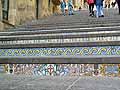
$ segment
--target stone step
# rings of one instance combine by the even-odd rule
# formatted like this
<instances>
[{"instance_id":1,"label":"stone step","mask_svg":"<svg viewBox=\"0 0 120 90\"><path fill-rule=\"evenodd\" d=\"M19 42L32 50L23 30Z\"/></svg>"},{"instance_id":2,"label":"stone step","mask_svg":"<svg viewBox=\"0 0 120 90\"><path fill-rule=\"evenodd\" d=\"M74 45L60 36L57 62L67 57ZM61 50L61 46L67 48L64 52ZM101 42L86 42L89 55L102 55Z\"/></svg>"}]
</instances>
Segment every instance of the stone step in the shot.
<instances>
[{"instance_id":1,"label":"stone step","mask_svg":"<svg viewBox=\"0 0 120 90\"><path fill-rule=\"evenodd\" d=\"M114 15L110 16L106 16L103 18L92 18L88 16L84 15L83 16L81 15L75 15L71 17L72 16L67 16L63 18L63 17L60 16L56 17L50 17L53 19L47 19L49 20L45 21L38 20L28 24L23 25L23 27L30 27L32 24L32 26L35 25L33 26L39 25L43 24L41 25L45 26L43 25L47 26L62 25L67 25L71 24L69 25L79 23L83 24L81 23L90 24L98 24L105 23L103 24L110 22L108 23L113 23L114 22L119 23L120 22L120 18L119 15L118 15L111 13L109 13Z\"/></svg>"},{"instance_id":2,"label":"stone step","mask_svg":"<svg viewBox=\"0 0 120 90\"><path fill-rule=\"evenodd\" d=\"M48 19L44 20L40 21L42 20L35 21L28 24L17 27L14 29L10 29L6 31L2 32L0 32L0 47L5 48L9 48L14 47L12 48L29 47L58 47L67 46L65 47L72 46L79 46L100 45L120 45L120 17L117 15L112 15L107 17L107 16L103 18L98 18L98 19L94 17L95 18L88 17L87 14L87 12L85 16L81 13L80 15L66 16L65 17L63 16L52 17Z\"/></svg>"},{"instance_id":3,"label":"stone step","mask_svg":"<svg viewBox=\"0 0 120 90\"><path fill-rule=\"evenodd\" d=\"M56 35L60 33L62 33L60 34L66 33L64 34L69 33L67 34L72 33L82 33L80 34L84 33L82 34L89 32L98 32L109 31L109 32L113 31L111 32L118 31L120 30L120 26L119 25L115 26L116 25L111 26L113 25L109 25L107 26L106 26L102 27L104 26L96 27L91 27L93 26L86 28L88 27L84 28L79 27L77 28L78 27L74 28L65 28L55 29L51 29L43 30L37 29L33 30L35 29L27 30L21 31L23 30L16 31L2 32L0 32L0 36L7 36L5 37L9 36L24 35L28 35L41 34L45 34L43 35L48 34L56 34Z\"/></svg>"},{"instance_id":4,"label":"stone step","mask_svg":"<svg viewBox=\"0 0 120 90\"><path fill-rule=\"evenodd\" d=\"M11 35L7 36L9 35L4 35L0 37L0 40L3 40L1 41L6 40L31 40L40 39L38 40L43 39L58 39L63 38L61 39L70 38L86 38L90 37L88 38L93 37L99 37L114 36L119 36L120 35L120 31L119 30L109 31L105 30L107 31L98 31L84 32L66 32L68 33L63 32L59 33L61 32L57 33L46 33L48 34L44 33L30 34L19 35L21 34L17 35Z\"/></svg>"},{"instance_id":5,"label":"stone step","mask_svg":"<svg viewBox=\"0 0 120 90\"><path fill-rule=\"evenodd\" d=\"M33 31L38 30L46 30L59 29L67 29L72 28L70 29L75 28L87 28L96 27L100 27L113 26L120 26L120 23L115 24L117 23L113 24L108 24L102 25L102 24L88 25L81 25L77 24L79 25L69 26L71 25L67 26L63 26L65 25L61 26L47 27L37 27L25 28L27 27L21 28L10 30L8 31L31 31L35 30Z\"/></svg>"},{"instance_id":6,"label":"stone step","mask_svg":"<svg viewBox=\"0 0 120 90\"><path fill-rule=\"evenodd\" d=\"M25 31L29 30L27 31L34 30L41 30L46 29L44 30L49 29L58 29L63 28L61 29L66 28L73 28L77 27L75 28L79 27L83 28L84 27L95 27L104 26L102 27L109 26L120 25L120 20L118 21L114 21L110 23L110 21L106 22L107 21L98 22L100 21L93 22L95 21L91 21L91 23L85 22L87 23L82 22L78 21L80 22L65 23L61 23L57 24L58 23L52 24L39 24L24 26L13 29L9 29L6 31Z\"/></svg>"},{"instance_id":7,"label":"stone step","mask_svg":"<svg viewBox=\"0 0 120 90\"><path fill-rule=\"evenodd\" d=\"M46 30L44 30L39 32L33 33L35 32L34 30L32 34L30 31L28 35L28 31L27 30L26 34L22 31L11 32L11 35L8 35L8 32L1 32L0 43L0 47L3 48L16 48L23 47L21 48L28 47L53 47L74 46L84 46L105 45L120 45L120 26L116 26L112 27L103 27L85 28L74 28L74 30L72 29L59 29L62 31L56 30L47 30L50 31L46 33ZM13 32L14 34L14 35L12 34ZM80 31L83 30L82 32ZM15 34L18 33L17 35Z\"/></svg>"},{"instance_id":8,"label":"stone step","mask_svg":"<svg viewBox=\"0 0 120 90\"><path fill-rule=\"evenodd\" d=\"M99 38L89 38L91 41L88 40L88 38L79 38L75 39L77 38L69 39L65 39L53 40L49 41L51 40L25 40L9 41L3 41L1 42L0 40L0 48L2 49L6 49L10 48L8 49L17 48L53 48L57 47L55 48L60 47L79 47L77 46L82 47L88 47L103 46L112 46L110 47L115 46L120 46L120 39L119 39L120 37L112 37L112 39L111 41L111 37L103 37L103 39L98 37ZM114 40L114 38L118 38L118 40ZM96 39L95 41L93 40ZM76 41L77 40L79 41Z\"/></svg>"}]
</instances>

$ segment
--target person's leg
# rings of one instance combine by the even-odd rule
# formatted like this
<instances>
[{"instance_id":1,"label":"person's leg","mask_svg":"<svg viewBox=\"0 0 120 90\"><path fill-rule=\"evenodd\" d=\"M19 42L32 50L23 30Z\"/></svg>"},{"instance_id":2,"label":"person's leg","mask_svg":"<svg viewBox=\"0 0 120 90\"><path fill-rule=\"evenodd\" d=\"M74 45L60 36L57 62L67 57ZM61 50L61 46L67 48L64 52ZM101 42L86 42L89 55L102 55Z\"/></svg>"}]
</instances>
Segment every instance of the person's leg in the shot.
<instances>
[{"instance_id":1,"label":"person's leg","mask_svg":"<svg viewBox=\"0 0 120 90\"><path fill-rule=\"evenodd\" d=\"M109 3L108 8L110 8L110 4Z\"/></svg>"},{"instance_id":2,"label":"person's leg","mask_svg":"<svg viewBox=\"0 0 120 90\"><path fill-rule=\"evenodd\" d=\"M89 4L89 16L91 16L92 15L91 4Z\"/></svg>"},{"instance_id":3,"label":"person's leg","mask_svg":"<svg viewBox=\"0 0 120 90\"><path fill-rule=\"evenodd\" d=\"M100 15L100 5L97 5L96 8L96 17L98 18Z\"/></svg>"},{"instance_id":4,"label":"person's leg","mask_svg":"<svg viewBox=\"0 0 120 90\"><path fill-rule=\"evenodd\" d=\"M96 16L98 19L99 15L98 17L98 11L99 7L100 6L96 5Z\"/></svg>"},{"instance_id":5,"label":"person's leg","mask_svg":"<svg viewBox=\"0 0 120 90\"><path fill-rule=\"evenodd\" d=\"M69 15L73 15L73 8L71 4L69 7L68 5L68 13Z\"/></svg>"},{"instance_id":6,"label":"person's leg","mask_svg":"<svg viewBox=\"0 0 120 90\"><path fill-rule=\"evenodd\" d=\"M120 15L120 4L118 4L119 13Z\"/></svg>"},{"instance_id":7,"label":"person's leg","mask_svg":"<svg viewBox=\"0 0 120 90\"><path fill-rule=\"evenodd\" d=\"M73 12L73 7L71 5L71 14L74 15Z\"/></svg>"},{"instance_id":8,"label":"person's leg","mask_svg":"<svg viewBox=\"0 0 120 90\"><path fill-rule=\"evenodd\" d=\"M70 7L68 5L68 13L70 16Z\"/></svg>"},{"instance_id":9,"label":"person's leg","mask_svg":"<svg viewBox=\"0 0 120 90\"><path fill-rule=\"evenodd\" d=\"M63 13L65 17L65 8L63 8Z\"/></svg>"},{"instance_id":10,"label":"person's leg","mask_svg":"<svg viewBox=\"0 0 120 90\"><path fill-rule=\"evenodd\" d=\"M92 15L93 17L94 15L94 10L93 12L94 6L94 5L93 3L91 7Z\"/></svg>"},{"instance_id":11,"label":"person's leg","mask_svg":"<svg viewBox=\"0 0 120 90\"><path fill-rule=\"evenodd\" d=\"M71 7L69 5L68 10L68 14L71 15Z\"/></svg>"},{"instance_id":12,"label":"person's leg","mask_svg":"<svg viewBox=\"0 0 120 90\"><path fill-rule=\"evenodd\" d=\"M103 5L101 5L100 8L100 16L103 17L104 17L103 9Z\"/></svg>"},{"instance_id":13,"label":"person's leg","mask_svg":"<svg viewBox=\"0 0 120 90\"><path fill-rule=\"evenodd\" d=\"M101 5L99 5L98 12L98 17L102 16L101 15Z\"/></svg>"},{"instance_id":14,"label":"person's leg","mask_svg":"<svg viewBox=\"0 0 120 90\"><path fill-rule=\"evenodd\" d=\"M63 15L63 8L61 8L62 13Z\"/></svg>"},{"instance_id":15,"label":"person's leg","mask_svg":"<svg viewBox=\"0 0 120 90\"><path fill-rule=\"evenodd\" d=\"M107 8L107 0L105 0L105 7L103 8Z\"/></svg>"},{"instance_id":16,"label":"person's leg","mask_svg":"<svg viewBox=\"0 0 120 90\"><path fill-rule=\"evenodd\" d=\"M89 3L89 16L91 16L91 5Z\"/></svg>"},{"instance_id":17,"label":"person's leg","mask_svg":"<svg viewBox=\"0 0 120 90\"><path fill-rule=\"evenodd\" d=\"M62 13L65 17L65 10L66 9L62 8Z\"/></svg>"},{"instance_id":18,"label":"person's leg","mask_svg":"<svg viewBox=\"0 0 120 90\"><path fill-rule=\"evenodd\" d=\"M70 5L70 15L72 15L72 7Z\"/></svg>"}]
</instances>

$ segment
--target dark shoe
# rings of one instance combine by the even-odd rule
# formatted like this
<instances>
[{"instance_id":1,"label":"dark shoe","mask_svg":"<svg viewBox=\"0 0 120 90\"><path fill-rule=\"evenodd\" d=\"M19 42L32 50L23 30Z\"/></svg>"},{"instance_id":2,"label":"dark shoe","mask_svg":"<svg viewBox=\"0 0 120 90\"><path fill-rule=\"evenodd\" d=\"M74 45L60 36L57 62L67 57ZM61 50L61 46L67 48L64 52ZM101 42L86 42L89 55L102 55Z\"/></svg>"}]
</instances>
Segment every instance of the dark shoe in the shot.
<instances>
[{"instance_id":1,"label":"dark shoe","mask_svg":"<svg viewBox=\"0 0 120 90\"><path fill-rule=\"evenodd\" d=\"M92 16L91 12L89 15L90 16Z\"/></svg>"},{"instance_id":2,"label":"dark shoe","mask_svg":"<svg viewBox=\"0 0 120 90\"><path fill-rule=\"evenodd\" d=\"M73 13L70 15L75 15Z\"/></svg>"},{"instance_id":3,"label":"dark shoe","mask_svg":"<svg viewBox=\"0 0 120 90\"><path fill-rule=\"evenodd\" d=\"M99 16L102 17L104 17L104 15Z\"/></svg>"}]
</instances>

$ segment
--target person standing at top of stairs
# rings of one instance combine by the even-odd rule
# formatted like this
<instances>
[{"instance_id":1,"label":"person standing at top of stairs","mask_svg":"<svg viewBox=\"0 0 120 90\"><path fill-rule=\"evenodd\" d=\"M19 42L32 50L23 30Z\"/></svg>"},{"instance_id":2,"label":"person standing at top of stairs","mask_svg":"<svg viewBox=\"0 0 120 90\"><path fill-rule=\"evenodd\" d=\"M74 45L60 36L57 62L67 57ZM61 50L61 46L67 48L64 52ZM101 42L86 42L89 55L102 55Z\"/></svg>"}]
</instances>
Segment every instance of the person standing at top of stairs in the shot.
<instances>
[{"instance_id":1,"label":"person standing at top of stairs","mask_svg":"<svg viewBox=\"0 0 120 90\"><path fill-rule=\"evenodd\" d=\"M87 0L87 2L89 6L89 16L92 16L93 18L94 14L94 10L93 12L94 6L95 1L93 0Z\"/></svg>"},{"instance_id":2,"label":"person standing at top of stairs","mask_svg":"<svg viewBox=\"0 0 120 90\"><path fill-rule=\"evenodd\" d=\"M73 7L72 0L68 0L68 11L69 15L73 15Z\"/></svg>"},{"instance_id":3,"label":"person standing at top of stairs","mask_svg":"<svg viewBox=\"0 0 120 90\"><path fill-rule=\"evenodd\" d=\"M103 1L105 0L95 0L96 10L96 16L97 18L102 17L104 17L103 8Z\"/></svg>"},{"instance_id":4,"label":"person standing at top of stairs","mask_svg":"<svg viewBox=\"0 0 120 90\"><path fill-rule=\"evenodd\" d=\"M61 0L61 5L60 3L61 10L63 15L65 16L65 10L66 4L65 0Z\"/></svg>"}]
</instances>

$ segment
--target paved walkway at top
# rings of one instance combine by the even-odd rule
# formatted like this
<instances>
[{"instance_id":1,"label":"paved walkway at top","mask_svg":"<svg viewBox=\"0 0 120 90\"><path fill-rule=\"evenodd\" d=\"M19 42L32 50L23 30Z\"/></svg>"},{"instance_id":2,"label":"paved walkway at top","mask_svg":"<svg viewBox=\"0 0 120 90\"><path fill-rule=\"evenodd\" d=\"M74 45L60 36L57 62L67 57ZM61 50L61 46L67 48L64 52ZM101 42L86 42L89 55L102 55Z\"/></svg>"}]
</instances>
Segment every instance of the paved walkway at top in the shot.
<instances>
[{"instance_id":1,"label":"paved walkway at top","mask_svg":"<svg viewBox=\"0 0 120 90\"><path fill-rule=\"evenodd\" d=\"M36 25L37 26L38 24L39 28L41 26L42 28L45 24L45 26L49 26L54 25L52 26L59 25L73 25L80 24L78 25L83 24L81 25L86 24L99 24L114 23L120 23L120 15L118 15L118 10L116 9L104 9L104 11L105 17L103 18L89 17L89 15L88 10L83 10L74 12L74 15L70 16L68 15L64 16L60 15L56 16L54 15L47 18L42 19L35 21L25 24L25 26L32 26Z\"/></svg>"},{"instance_id":2,"label":"paved walkway at top","mask_svg":"<svg viewBox=\"0 0 120 90\"><path fill-rule=\"evenodd\" d=\"M68 15L65 16L61 15L53 15L47 18L40 19L38 20L34 20L30 22L24 24L17 27L15 28L17 29L11 29L7 31L18 30L25 29L27 30L35 28L44 29L62 28L81 27L91 27L95 26L93 27L100 26L107 26L105 25L109 26L116 25L116 26L120 25L120 15L118 15L118 10L116 9L104 9L104 11L105 17L98 18L94 17L89 17L89 15L88 10L75 11L74 13L75 14L70 16Z\"/></svg>"}]
</instances>

